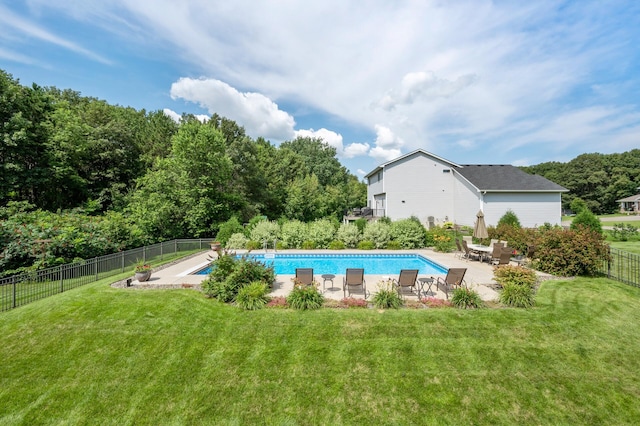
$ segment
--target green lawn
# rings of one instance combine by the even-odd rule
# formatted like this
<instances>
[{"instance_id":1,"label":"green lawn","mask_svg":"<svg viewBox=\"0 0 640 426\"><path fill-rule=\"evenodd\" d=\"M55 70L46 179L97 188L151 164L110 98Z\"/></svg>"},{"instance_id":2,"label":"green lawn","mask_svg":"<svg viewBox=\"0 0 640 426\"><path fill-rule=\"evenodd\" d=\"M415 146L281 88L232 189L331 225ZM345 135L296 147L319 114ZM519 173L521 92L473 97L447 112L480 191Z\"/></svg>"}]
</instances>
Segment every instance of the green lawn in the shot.
<instances>
[{"instance_id":1,"label":"green lawn","mask_svg":"<svg viewBox=\"0 0 640 426\"><path fill-rule=\"evenodd\" d=\"M271 309L249 312L208 300L196 291L114 289L103 283L92 284L0 314L0 424L136 425L147 424L530 424L640 424L640 290L603 279L578 280L545 282L538 293L538 308L528 310L492 309L473 311L442 309L385 311L324 309L310 312Z\"/></svg>"}]
</instances>

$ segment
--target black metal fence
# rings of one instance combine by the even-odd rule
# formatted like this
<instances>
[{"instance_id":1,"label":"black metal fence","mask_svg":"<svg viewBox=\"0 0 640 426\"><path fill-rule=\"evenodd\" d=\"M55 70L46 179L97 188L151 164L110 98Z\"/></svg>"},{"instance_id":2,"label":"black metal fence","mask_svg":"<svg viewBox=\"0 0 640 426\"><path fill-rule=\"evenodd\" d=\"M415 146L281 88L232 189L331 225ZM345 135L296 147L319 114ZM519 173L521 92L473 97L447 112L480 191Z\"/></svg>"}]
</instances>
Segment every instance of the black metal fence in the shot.
<instances>
[{"instance_id":1,"label":"black metal fence","mask_svg":"<svg viewBox=\"0 0 640 426\"><path fill-rule=\"evenodd\" d=\"M633 286L640 287L640 255L614 248L610 248L611 260L603 262L600 269L600 272L609 278L614 279Z\"/></svg>"},{"instance_id":2,"label":"black metal fence","mask_svg":"<svg viewBox=\"0 0 640 426\"><path fill-rule=\"evenodd\" d=\"M182 252L191 252L208 248L213 239L179 239L89 259L78 262L20 274L0 279L0 313L55 294L131 270L133 276L133 267L139 261L152 262L159 262L168 257L174 257Z\"/></svg>"}]
</instances>

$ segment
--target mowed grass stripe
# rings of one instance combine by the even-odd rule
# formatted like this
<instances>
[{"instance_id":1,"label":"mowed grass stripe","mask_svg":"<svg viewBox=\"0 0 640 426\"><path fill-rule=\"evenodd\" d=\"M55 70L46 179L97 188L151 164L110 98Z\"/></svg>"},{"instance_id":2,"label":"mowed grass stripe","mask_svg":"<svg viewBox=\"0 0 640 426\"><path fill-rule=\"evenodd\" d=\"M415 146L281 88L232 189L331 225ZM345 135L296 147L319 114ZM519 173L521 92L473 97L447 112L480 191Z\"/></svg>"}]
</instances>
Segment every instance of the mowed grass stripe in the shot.
<instances>
[{"instance_id":1,"label":"mowed grass stripe","mask_svg":"<svg viewBox=\"0 0 640 426\"><path fill-rule=\"evenodd\" d=\"M248 312L210 300L192 290L142 291L109 288L105 283L92 284L0 315L0 424L197 424L266 424L386 424L605 423L628 424L640 421L636 400L640 395L640 337L636 327L640 314L639 290L602 279L581 279L543 283L539 291L535 310L489 309L474 311L447 309L380 311L369 309L326 309L308 312L275 309Z\"/></svg>"}]
</instances>

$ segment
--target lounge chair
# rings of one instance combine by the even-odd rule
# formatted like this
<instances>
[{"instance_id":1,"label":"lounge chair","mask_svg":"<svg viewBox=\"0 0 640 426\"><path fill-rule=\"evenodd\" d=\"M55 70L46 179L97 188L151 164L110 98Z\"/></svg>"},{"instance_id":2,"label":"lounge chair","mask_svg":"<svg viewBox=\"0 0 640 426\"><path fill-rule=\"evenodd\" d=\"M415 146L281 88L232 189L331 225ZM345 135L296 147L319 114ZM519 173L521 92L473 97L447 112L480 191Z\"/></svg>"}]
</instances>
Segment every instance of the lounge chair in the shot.
<instances>
[{"instance_id":1,"label":"lounge chair","mask_svg":"<svg viewBox=\"0 0 640 426\"><path fill-rule=\"evenodd\" d=\"M360 268L347 268L345 276L343 280L343 289L344 297L350 297L352 289L357 289L355 288L361 287L363 292L364 298L367 299L366 287L366 283L364 279L364 269Z\"/></svg>"},{"instance_id":2,"label":"lounge chair","mask_svg":"<svg viewBox=\"0 0 640 426\"><path fill-rule=\"evenodd\" d=\"M308 286L314 285L314 277L313 268L296 268L296 275L295 279L298 284Z\"/></svg>"},{"instance_id":3,"label":"lounge chair","mask_svg":"<svg viewBox=\"0 0 640 426\"><path fill-rule=\"evenodd\" d=\"M393 279L393 283L397 290L400 296L404 295L404 289L408 289L413 293L412 289L415 289L417 297L419 294L419 285L417 280L418 276L419 270L415 269L404 269L400 271L399 276L397 280Z\"/></svg>"},{"instance_id":4,"label":"lounge chair","mask_svg":"<svg viewBox=\"0 0 640 426\"><path fill-rule=\"evenodd\" d=\"M443 290L447 299L448 299L448 293L453 290L460 287L464 283L463 279L465 274L467 270L466 268L450 268L447 273L446 277L443 279L442 277L438 277L436 281L436 287Z\"/></svg>"}]
</instances>

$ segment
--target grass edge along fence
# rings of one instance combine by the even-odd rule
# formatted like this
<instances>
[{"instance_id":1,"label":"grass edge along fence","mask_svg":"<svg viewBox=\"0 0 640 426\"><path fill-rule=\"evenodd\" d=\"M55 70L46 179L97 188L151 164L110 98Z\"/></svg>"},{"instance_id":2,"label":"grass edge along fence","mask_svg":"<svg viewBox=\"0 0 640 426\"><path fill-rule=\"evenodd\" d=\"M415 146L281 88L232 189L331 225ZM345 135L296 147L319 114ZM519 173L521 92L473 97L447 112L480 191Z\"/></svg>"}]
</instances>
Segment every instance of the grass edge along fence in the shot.
<instances>
[{"instance_id":1,"label":"grass edge along fence","mask_svg":"<svg viewBox=\"0 0 640 426\"><path fill-rule=\"evenodd\" d=\"M599 269L599 272L611 279L613 279L632 286L640 287L640 255L615 248L610 247L609 250L611 260L602 262Z\"/></svg>"},{"instance_id":2,"label":"grass edge along fence","mask_svg":"<svg viewBox=\"0 0 640 426\"><path fill-rule=\"evenodd\" d=\"M143 261L152 263L163 261L165 257L174 256L180 253L207 249L215 239L177 239L80 261L44 269L31 271L7 277L0 279L0 312L7 311L40 299L45 298L90 283L131 270L138 261Z\"/></svg>"}]
</instances>

